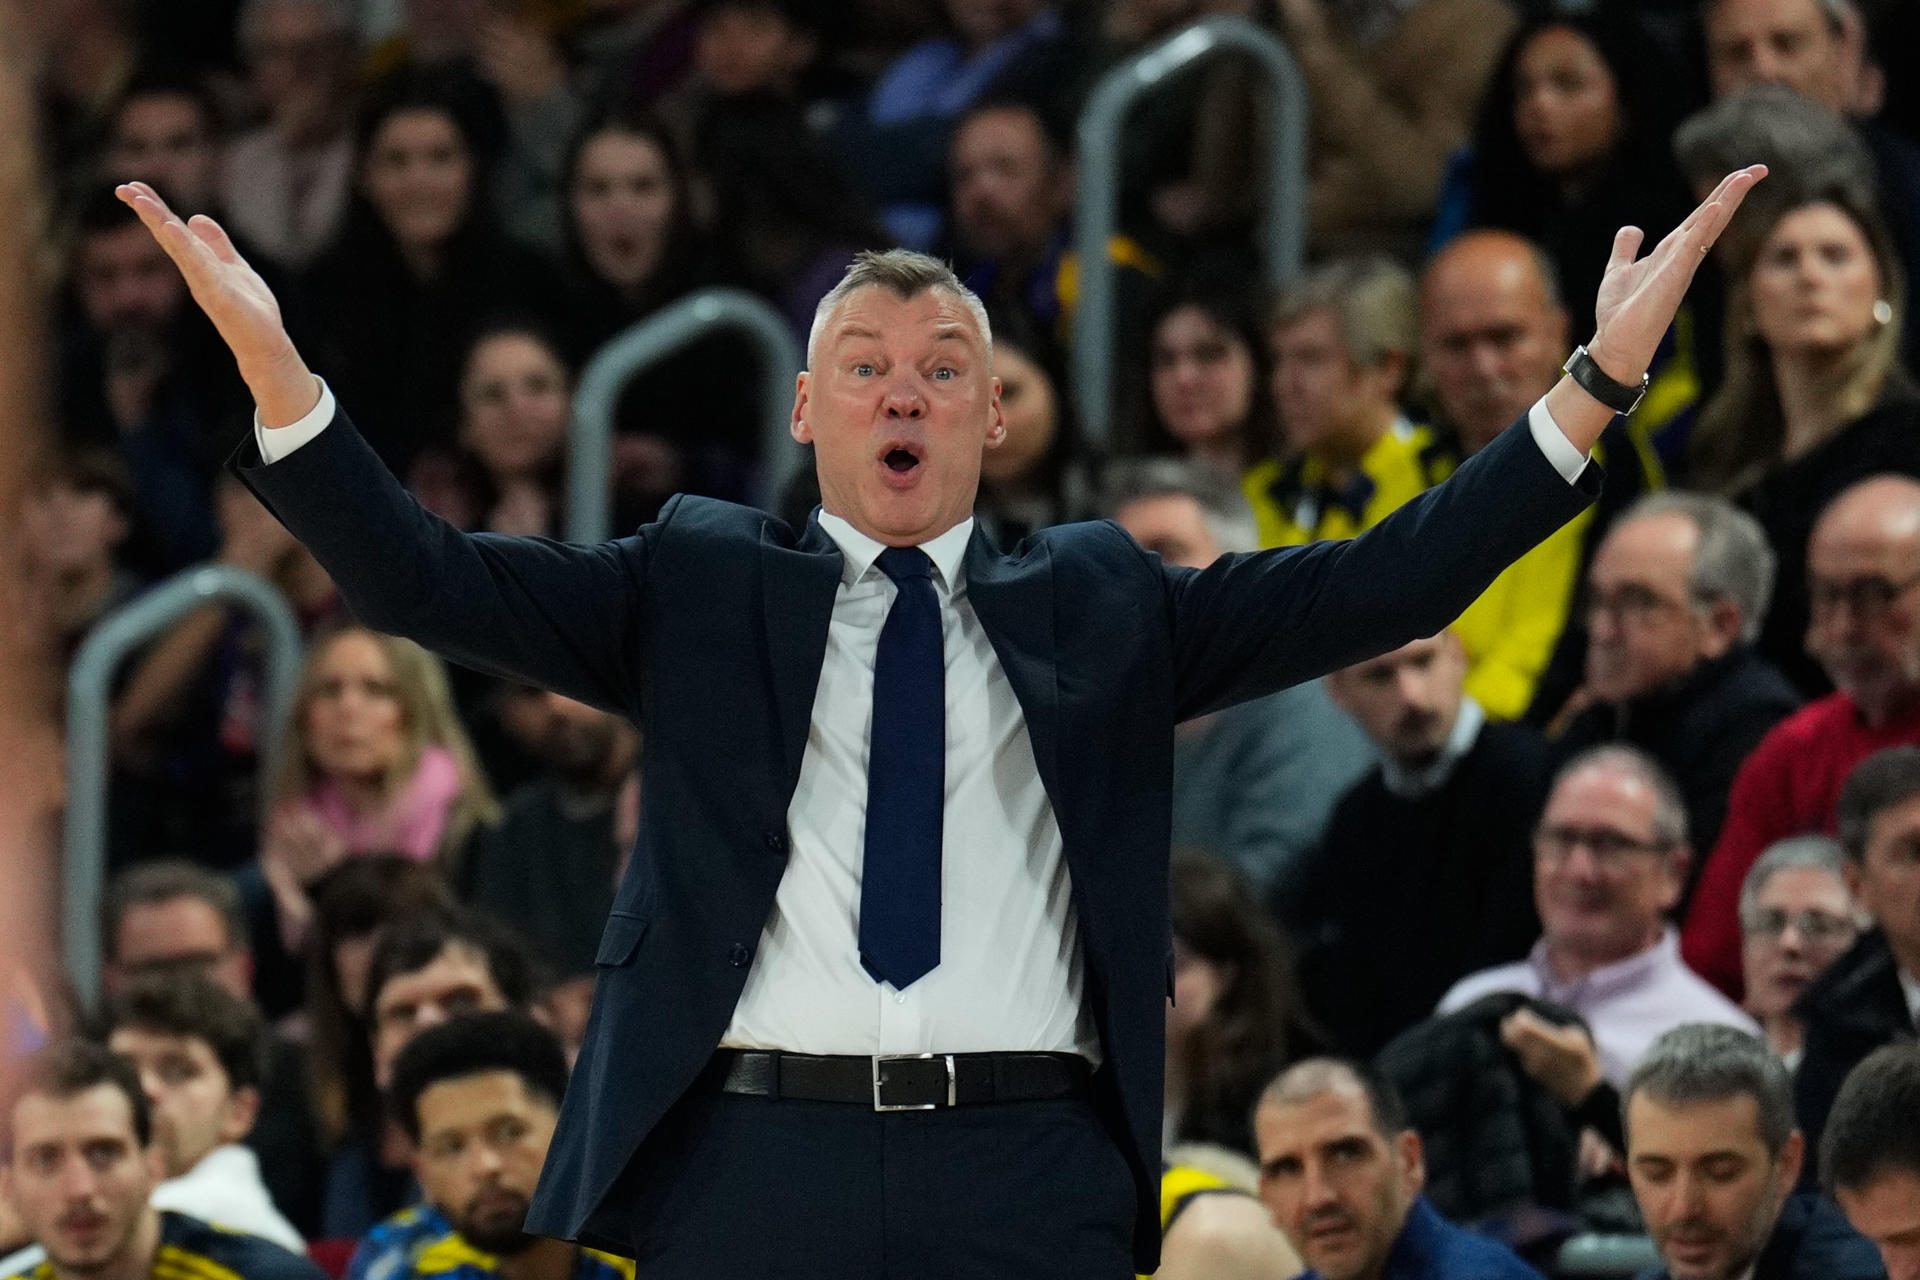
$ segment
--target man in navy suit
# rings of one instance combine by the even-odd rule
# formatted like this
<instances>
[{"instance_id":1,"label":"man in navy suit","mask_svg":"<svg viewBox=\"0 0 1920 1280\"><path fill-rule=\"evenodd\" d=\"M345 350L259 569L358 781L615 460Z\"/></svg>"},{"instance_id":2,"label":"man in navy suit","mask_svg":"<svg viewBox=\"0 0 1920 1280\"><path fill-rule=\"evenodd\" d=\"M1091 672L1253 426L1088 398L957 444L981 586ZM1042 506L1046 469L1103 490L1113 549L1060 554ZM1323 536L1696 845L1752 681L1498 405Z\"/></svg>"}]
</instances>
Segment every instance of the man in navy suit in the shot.
<instances>
[{"instance_id":1,"label":"man in navy suit","mask_svg":"<svg viewBox=\"0 0 1920 1280\"><path fill-rule=\"evenodd\" d=\"M1506 566L1576 513L1598 488L1584 455L1644 369L1705 251L1761 170L1739 172L1644 260L1637 230L1617 239L1590 351L1517 428L1361 540L1225 558L1203 571L1162 566L1110 523L1061 526L1004 555L972 528L981 454L1005 434L984 312L938 261L900 252L863 257L821 304L794 399L793 436L814 446L823 507L799 533L757 511L683 496L634 536L590 548L458 532L419 508L380 465L287 339L272 297L211 220L178 221L146 186L123 187L232 348L258 406L255 437L235 461L242 476L327 567L360 618L464 662L632 716L644 730L644 807L634 854L599 946L596 1004L528 1227L637 1257L640 1277L1122 1277L1157 1262L1164 1000L1170 988L1167 862L1173 725L1438 632Z\"/></svg>"}]
</instances>

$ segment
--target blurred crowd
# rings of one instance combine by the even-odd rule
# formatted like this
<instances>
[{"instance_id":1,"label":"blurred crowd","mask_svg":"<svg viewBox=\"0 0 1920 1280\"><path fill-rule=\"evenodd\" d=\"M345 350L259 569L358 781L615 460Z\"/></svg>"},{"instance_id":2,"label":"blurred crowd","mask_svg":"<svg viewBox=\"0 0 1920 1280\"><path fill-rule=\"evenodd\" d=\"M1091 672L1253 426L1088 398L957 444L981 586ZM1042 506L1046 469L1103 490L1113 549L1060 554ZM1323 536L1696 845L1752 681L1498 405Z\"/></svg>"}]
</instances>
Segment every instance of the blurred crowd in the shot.
<instances>
[{"instance_id":1,"label":"blurred crowd","mask_svg":"<svg viewBox=\"0 0 1920 1280\"><path fill-rule=\"evenodd\" d=\"M949 258L990 312L1009 438L986 456L977 515L1003 546L1066 519L1110 518L1171 563L1359 535L1526 415L1587 336L1616 227L1662 236L1731 168L1771 168L1700 272L1635 413L1607 429L1595 506L1511 568L1448 630L1319 681L1182 726L1177 740L1166 1112L1169 1232L1248 1234L1205 1190L1257 1189L1285 1237L1258 1275L1378 1276L1394 1243L1449 1258L1457 1222L1542 1265L1575 1233L1648 1234L1671 1275L1730 1280L1791 1226L1805 1276L1879 1275L1880 1258L1816 1188L1865 1189L1888 1160L1920 1182L1920 1092L1899 1060L1847 1104L1848 1075L1920 1016L1920 340L1906 289L1920 255L1920 11L1898 0L324 0L77 0L48 13L36 71L46 203L48 437L20 521L27 626L52 662L67 663L101 619L184 568L215 562L258 575L298 619L305 657L285 734L268 741L264 628L239 607L208 603L141 648L113 679L101 1000L49 974L7 1026L11 1052L39 1048L11 1115L3 1245L44 1247L54 1274L77 1265L66 1211L31 1194L25 1130L76 1124L53 1104L125 1095L128 1151L162 1153L124 1210L202 1270L274 1273L181 1226L197 1217L281 1243L354 1280L506 1266L516 1280L604 1280L632 1264L588 1251L549 1256L499 1222L529 1190L591 999L599 935L638 822L640 734L608 712L471 673L355 623L323 570L223 467L253 409L224 348L114 184L148 181L181 213L212 215L273 287L297 343L416 498L462 530L559 537L575 380L607 341L704 287L736 286L765 299L804 345L815 305L858 251L904 244ZM1120 152L1112 422L1074 421L1076 122L1104 73L1198 20L1253 21L1292 52L1309 99L1305 268L1272 293L1257 240L1276 124L1259 81L1230 57L1171 80L1127 118ZM610 504L625 532L679 491L754 501L770 482L756 350L722 333L649 366L616 400ZM1694 1107L1726 1103L1707 1129L1753 1155L1748 1200L1678 1203ZM461 1142L493 1150L500 1195L476 1198ZM1906 1097L1908 1156L1860 1154L1902 1124L1888 1097ZM818 498L805 475L773 504L802 521ZM453 1088L497 1075L518 1082L506 1101ZM466 1134L460 1118L491 1106L515 1123Z\"/></svg>"}]
</instances>

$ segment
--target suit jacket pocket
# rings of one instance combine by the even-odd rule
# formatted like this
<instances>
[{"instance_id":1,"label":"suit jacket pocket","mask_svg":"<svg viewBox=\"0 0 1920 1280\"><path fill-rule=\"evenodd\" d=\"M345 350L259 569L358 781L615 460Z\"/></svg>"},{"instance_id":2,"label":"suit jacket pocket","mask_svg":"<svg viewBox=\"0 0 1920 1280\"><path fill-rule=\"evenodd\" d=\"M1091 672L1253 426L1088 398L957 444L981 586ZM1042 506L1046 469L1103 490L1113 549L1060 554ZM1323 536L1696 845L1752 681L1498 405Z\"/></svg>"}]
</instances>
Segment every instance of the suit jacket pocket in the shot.
<instances>
[{"instance_id":1,"label":"suit jacket pocket","mask_svg":"<svg viewBox=\"0 0 1920 1280\"><path fill-rule=\"evenodd\" d=\"M596 956L596 965L617 967L625 965L631 961L649 924L647 918L615 910L609 917Z\"/></svg>"}]
</instances>

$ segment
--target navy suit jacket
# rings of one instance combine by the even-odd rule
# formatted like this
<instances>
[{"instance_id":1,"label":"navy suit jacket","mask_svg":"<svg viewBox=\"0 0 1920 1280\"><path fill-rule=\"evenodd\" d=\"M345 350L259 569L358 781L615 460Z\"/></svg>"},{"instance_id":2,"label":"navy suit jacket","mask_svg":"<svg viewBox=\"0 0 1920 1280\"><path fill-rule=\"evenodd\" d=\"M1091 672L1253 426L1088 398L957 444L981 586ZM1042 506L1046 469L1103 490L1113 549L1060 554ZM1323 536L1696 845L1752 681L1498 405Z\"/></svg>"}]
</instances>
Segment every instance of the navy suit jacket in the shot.
<instances>
[{"instance_id":1,"label":"navy suit jacket","mask_svg":"<svg viewBox=\"0 0 1920 1280\"><path fill-rule=\"evenodd\" d=\"M636 535L590 547L461 532L420 508L341 417L315 440L268 468L249 439L234 462L243 480L326 567L360 620L482 669L629 715L643 730L642 812L636 848L598 948L599 979L586 1037L529 1219L529 1230L631 1253L620 1197L607 1195L646 1135L695 1079L728 1027L788 858L786 812L798 780L842 557L816 522L800 533L755 509L679 496ZM1050 528L1005 555L977 531L965 555L967 593L1024 712L1040 776L1059 822L1085 954L1087 989L1106 1061L1096 1080L1096 1108L1133 1168L1137 1188L1136 1261L1148 1273L1157 1261L1164 1009L1171 987L1168 864L1174 723L1278 690L1442 630L1508 565L1582 509L1599 489L1597 466L1569 486L1521 424L1359 540L1226 557L1203 572L1167 566L1108 521Z\"/></svg>"}]
</instances>

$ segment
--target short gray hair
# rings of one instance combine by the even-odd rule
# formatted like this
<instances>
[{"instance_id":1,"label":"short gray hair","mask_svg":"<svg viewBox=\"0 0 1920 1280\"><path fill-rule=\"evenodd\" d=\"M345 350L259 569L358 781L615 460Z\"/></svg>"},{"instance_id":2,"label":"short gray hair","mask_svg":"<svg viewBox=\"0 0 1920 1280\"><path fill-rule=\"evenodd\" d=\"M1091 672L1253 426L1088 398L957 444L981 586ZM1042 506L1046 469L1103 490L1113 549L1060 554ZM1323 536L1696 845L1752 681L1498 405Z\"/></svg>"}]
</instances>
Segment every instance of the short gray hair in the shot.
<instances>
[{"instance_id":1,"label":"short gray hair","mask_svg":"<svg viewBox=\"0 0 1920 1280\"><path fill-rule=\"evenodd\" d=\"M1623 1123L1631 1153L1633 1135L1625 1121L1636 1094L1665 1106L1678 1107L1750 1096L1756 1104L1758 1135L1770 1156L1778 1157L1796 1127L1790 1074L1781 1059L1757 1036L1723 1024L1688 1024L1662 1034L1634 1069L1622 1097Z\"/></svg>"},{"instance_id":2,"label":"short gray hair","mask_svg":"<svg viewBox=\"0 0 1920 1280\"><path fill-rule=\"evenodd\" d=\"M1823 835L1800 835L1776 841L1766 849L1749 870L1743 882L1739 897L1739 913L1743 920L1755 909L1758 897L1771 877L1781 871L1804 868L1822 871L1844 881L1844 850L1839 840Z\"/></svg>"},{"instance_id":3,"label":"short gray hair","mask_svg":"<svg viewBox=\"0 0 1920 1280\"><path fill-rule=\"evenodd\" d=\"M1835 184L1871 192L1878 188L1873 157L1856 131L1836 113L1783 85L1767 84L1743 88L1685 119L1673 134L1673 152L1683 174L1695 184L1717 183L1726 173L1757 162L1769 165L1771 181L1784 181L1795 190L1815 190Z\"/></svg>"},{"instance_id":4,"label":"short gray hair","mask_svg":"<svg viewBox=\"0 0 1920 1280\"><path fill-rule=\"evenodd\" d=\"M1655 808L1653 822L1655 840L1672 849L1685 845L1689 837L1689 824L1684 799L1669 773L1647 752L1625 743L1615 742L1589 748L1574 755L1554 776L1550 797L1568 778L1591 769L1602 768L1620 771L1647 785L1654 794Z\"/></svg>"},{"instance_id":5,"label":"short gray hair","mask_svg":"<svg viewBox=\"0 0 1920 1280\"><path fill-rule=\"evenodd\" d=\"M906 249L895 248L883 251L862 251L856 254L842 278L817 304L808 335L806 354L808 368L812 368L817 344L830 315L852 293L866 287L882 287L906 301L934 289L950 293L966 306L975 321L990 359L992 352L991 328L984 304L959 278L950 265L933 256Z\"/></svg>"},{"instance_id":6,"label":"short gray hair","mask_svg":"<svg viewBox=\"0 0 1920 1280\"><path fill-rule=\"evenodd\" d=\"M1308 271L1286 289L1273 307L1272 328L1289 326L1312 313L1324 310L1334 314L1348 358L1361 367L1375 367L1393 352L1406 358L1410 375L1417 354L1419 337L1416 285L1405 267L1383 254L1337 259Z\"/></svg>"},{"instance_id":7,"label":"short gray hair","mask_svg":"<svg viewBox=\"0 0 1920 1280\"><path fill-rule=\"evenodd\" d=\"M1666 491L1645 496L1628 508L1615 524L1616 529L1636 520L1669 515L1679 516L1693 525L1699 538L1692 564L1689 587L1696 599L1704 603L1730 599L1742 612L1739 640L1749 644L1757 640L1771 600L1777 559L1758 520L1719 495L1677 491Z\"/></svg>"},{"instance_id":8,"label":"short gray hair","mask_svg":"<svg viewBox=\"0 0 1920 1280\"><path fill-rule=\"evenodd\" d=\"M1223 553L1249 552L1260 548L1254 512L1240 487L1216 469L1201 463L1168 458L1146 458L1113 463L1107 470L1102 487L1100 508L1105 516L1115 519L1122 508L1133 502L1170 497L1184 497L1196 503L1208 531Z\"/></svg>"}]
</instances>

